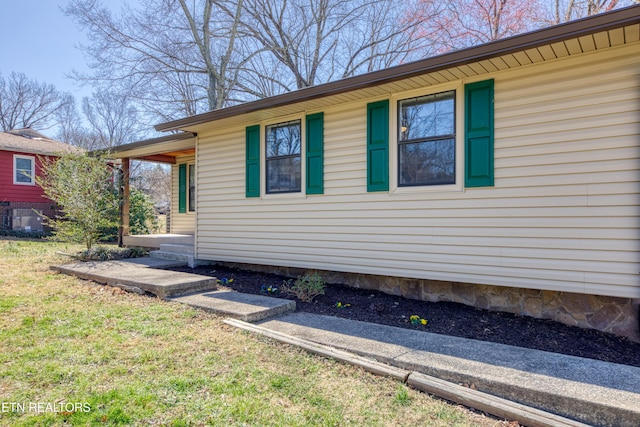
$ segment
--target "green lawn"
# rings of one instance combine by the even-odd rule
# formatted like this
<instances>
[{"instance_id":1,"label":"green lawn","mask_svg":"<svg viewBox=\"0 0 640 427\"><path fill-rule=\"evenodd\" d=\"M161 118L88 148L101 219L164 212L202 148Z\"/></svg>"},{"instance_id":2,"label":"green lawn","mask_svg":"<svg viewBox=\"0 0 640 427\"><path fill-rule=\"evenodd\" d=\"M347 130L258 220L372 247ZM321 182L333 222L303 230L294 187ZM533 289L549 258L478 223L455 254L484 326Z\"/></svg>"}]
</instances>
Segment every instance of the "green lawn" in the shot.
<instances>
[{"instance_id":1,"label":"green lawn","mask_svg":"<svg viewBox=\"0 0 640 427\"><path fill-rule=\"evenodd\" d=\"M471 426L496 426L502 423L407 388L395 381L370 374L360 369L308 354L298 349L239 331L222 323L222 318L181 305L134 294L51 272L48 265L66 262L55 251L76 252L80 246L0 238L0 425L23 426L113 425L140 426L377 426Z\"/></svg>"}]
</instances>

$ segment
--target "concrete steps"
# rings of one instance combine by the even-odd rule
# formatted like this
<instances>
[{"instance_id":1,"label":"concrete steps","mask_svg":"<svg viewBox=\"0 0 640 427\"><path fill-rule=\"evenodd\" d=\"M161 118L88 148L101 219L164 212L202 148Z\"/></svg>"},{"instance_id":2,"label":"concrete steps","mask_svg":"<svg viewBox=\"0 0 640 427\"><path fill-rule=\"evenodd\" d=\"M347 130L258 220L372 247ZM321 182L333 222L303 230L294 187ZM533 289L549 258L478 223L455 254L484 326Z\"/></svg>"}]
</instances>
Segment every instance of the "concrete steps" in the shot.
<instances>
[{"instance_id":1,"label":"concrete steps","mask_svg":"<svg viewBox=\"0 0 640 427\"><path fill-rule=\"evenodd\" d=\"M121 288L131 292L153 294L162 299L168 299L203 309L207 311L245 321L253 322L295 311L296 306L295 301L259 295L247 294L224 290L216 291L217 278L189 273L170 271L162 269L185 265L177 260L182 256L189 256L189 245L177 245L171 244L164 248L167 255L173 258L168 259L162 256L115 261L80 262L71 264L52 266L53 270L85 279Z\"/></svg>"},{"instance_id":2,"label":"concrete steps","mask_svg":"<svg viewBox=\"0 0 640 427\"><path fill-rule=\"evenodd\" d=\"M190 267L194 267L198 265L202 265L202 263L196 260L194 254L194 244L171 243L159 244L159 250L150 252L149 255L152 258L176 261L184 262Z\"/></svg>"},{"instance_id":3,"label":"concrete steps","mask_svg":"<svg viewBox=\"0 0 640 427\"><path fill-rule=\"evenodd\" d=\"M254 322L295 311L296 306L295 301L270 297L259 295L247 294L231 291L220 291L198 293L171 298L171 300L202 309L217 314L227 316L247 322Z\"/></svg>"},{"instance_id":4,"label":"concrete steps","mask_svg":"<svg viewBox=\"0 0 640 427\"><path fill-rule=\"evenodd\" d=\"M146 258L139 258L130 260L82 262L71 264L52 266L53 270L80 278L130 290L136 292L136 290L153 294L160 298L165 299L173 296L199 292L216 290L216 278L207 276L164 270L160 268L168 268L176 265L175 261Z\"/></svg>"}]
</instances>

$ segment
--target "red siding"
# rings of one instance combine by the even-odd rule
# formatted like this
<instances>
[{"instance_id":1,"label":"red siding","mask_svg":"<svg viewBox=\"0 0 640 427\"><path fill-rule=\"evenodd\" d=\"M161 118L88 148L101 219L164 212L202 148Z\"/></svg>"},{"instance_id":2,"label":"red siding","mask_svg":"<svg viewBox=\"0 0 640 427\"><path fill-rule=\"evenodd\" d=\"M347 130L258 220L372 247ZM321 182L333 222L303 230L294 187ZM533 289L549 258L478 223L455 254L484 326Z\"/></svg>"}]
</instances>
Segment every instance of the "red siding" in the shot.
<instances>
[{"instance_id":1,"label":"red siding","mask_svg":"<svg viewBox=\"0 0 640 427\"><path fill-rule=\"evenodd\" d=\"M13 184L13 176L14 170L13 155L16 154L35 157L36 161L36 176L40 176L40 162L37 155L26 153L7 151L0 150L0 202L19 202L46 203L47 199L43 197L43 191L38 185L17 185Z\"/></svg>"}]
</instances>

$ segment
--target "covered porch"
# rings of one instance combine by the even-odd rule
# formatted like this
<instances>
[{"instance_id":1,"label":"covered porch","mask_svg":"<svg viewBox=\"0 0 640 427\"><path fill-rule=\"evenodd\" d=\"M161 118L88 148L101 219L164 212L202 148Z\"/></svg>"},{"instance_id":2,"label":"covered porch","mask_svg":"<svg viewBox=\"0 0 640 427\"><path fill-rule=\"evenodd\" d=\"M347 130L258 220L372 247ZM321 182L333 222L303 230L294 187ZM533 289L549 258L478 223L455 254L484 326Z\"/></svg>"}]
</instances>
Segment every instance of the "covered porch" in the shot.
<instances>
[{"instance_id":1,"label":"covered porch","mask_svg":"<svg viewBox=\"0 0 640 427\"><path fill-rule=\"evenodd\" d=\"M171 246L190 247L192 252L194 247L195 223L195 148L196 134L185 132L136 142L116 147L111 150L110 157L121 161L121 192L122 196L120 209L121 223L118 238L119 246L136 246L154 249L162 249L162 246ZM131 164L133 160L146 161L171 165L171 188L169 212L166 233L142 235L138 234L130 235L130 190Z\"/></svg>"}]
</instances>

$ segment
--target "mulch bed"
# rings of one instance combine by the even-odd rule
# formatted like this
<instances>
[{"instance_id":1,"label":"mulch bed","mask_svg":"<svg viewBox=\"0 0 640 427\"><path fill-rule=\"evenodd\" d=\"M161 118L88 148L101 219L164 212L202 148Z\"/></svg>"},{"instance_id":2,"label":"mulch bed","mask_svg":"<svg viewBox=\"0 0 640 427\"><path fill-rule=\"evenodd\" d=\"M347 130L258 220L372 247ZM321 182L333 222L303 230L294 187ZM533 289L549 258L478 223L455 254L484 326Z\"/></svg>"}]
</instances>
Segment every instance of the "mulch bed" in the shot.
<instances>
[{"instance_id":1,"label":"mulch bed","mask_svg":"<svg viewBox=\"0 0 640 427\"><path fill-rule=\"evenodd\" d=\"M317 296L312 303L296 300L297 311L327 315L447 335L493 342L640 367L640 344L615 335L592 330L569 326L553 321L475 308L458 303L446 302L435 303L415 300L374 291L339 285L328 284L324 295ZM194 269L186 268L176 270L217 277L219 279L234 279L229 283L220 285L240 292L266 295L264 289L270 287L280 287L287 278L278 275L254 272L218 266L201 266ZM411 315L427 320L427 325L411 323ZM270 294L282 298L295 299L292 295Z\"/></svg>"}]
</instances>

